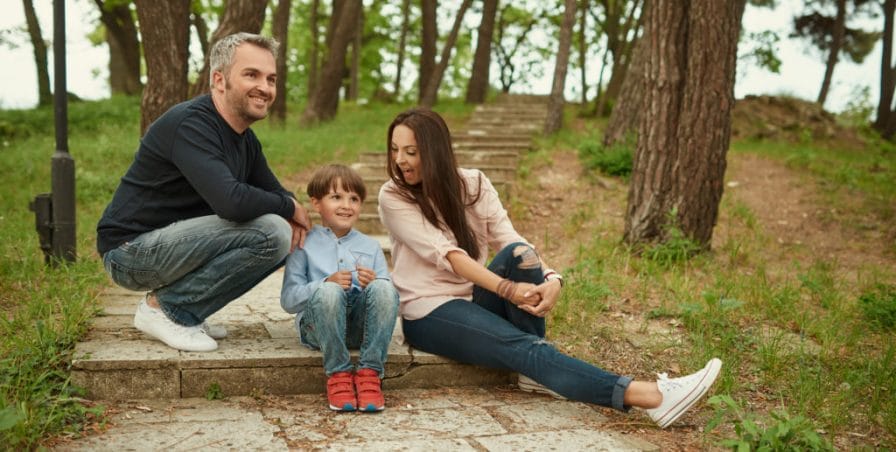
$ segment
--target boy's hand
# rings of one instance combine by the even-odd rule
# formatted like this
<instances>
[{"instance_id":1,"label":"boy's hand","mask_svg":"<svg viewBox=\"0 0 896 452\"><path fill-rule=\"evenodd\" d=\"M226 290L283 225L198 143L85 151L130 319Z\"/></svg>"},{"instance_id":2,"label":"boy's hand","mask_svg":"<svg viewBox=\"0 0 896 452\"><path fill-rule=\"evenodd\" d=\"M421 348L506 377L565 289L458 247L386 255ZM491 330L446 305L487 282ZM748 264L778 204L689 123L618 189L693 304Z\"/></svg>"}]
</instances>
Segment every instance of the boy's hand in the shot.
<instances>
[{"instance_id":1,"label":"boy's hand","mask_svg":"<svg viewBox=\"0 0 896 452\"><path fill-rule=\"evenodd\" d=\"M366 288L368 284L376 278L376 274L373 269L367 267L357 266L358 279L362 289Z\"/></svg>"},{"instance_id":2,"label":"boy's hand","mask_svg":"<svg viewBox=\"0 0 896 452\"><path fill-rule=\"evenodd\" d=\"M351 271L347 270L341 270L334 273L329 276L326 281L335 283L340 285L343 289L347 290L351 287L352 279Z\"/></svg>"}]
</instances>

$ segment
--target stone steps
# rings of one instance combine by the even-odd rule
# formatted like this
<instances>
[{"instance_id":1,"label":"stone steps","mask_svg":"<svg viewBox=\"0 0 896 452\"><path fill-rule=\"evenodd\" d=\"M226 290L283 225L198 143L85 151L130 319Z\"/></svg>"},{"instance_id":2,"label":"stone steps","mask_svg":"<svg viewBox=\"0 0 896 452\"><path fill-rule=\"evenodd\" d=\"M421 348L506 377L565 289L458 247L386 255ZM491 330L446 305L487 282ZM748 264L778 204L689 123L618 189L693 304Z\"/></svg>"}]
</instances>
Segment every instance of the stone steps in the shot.
<instances>
[{"instance_id":1,"label":"stone steps","mask_svg":"<svg viewBox=\"0 0 896 452\"><path fill-rule=\"evenodd\" d=\"M84 341L76 345L72 368L73 383L86 389L89 398L110 400L203 397L213 392L226 396L244 395L321 393L326 383L320 353L300 345L294 326L294 317L281 309L279 299L283 273L282 269L208 319L209 323L220 323L228 328L229 336L219 341L219 350L207 353L180 352L146 336L132 327L133 316L142 294L112 287L100 296L101 311ZM512 189L520 154L532 148L532 135L540 131L545 117L546 99L542 96L502 96L493 103L477 107L464 128L454 130L453 143L461 167L482 169L505 200ZM384 388L391 389L505 385L513 381L512 374L462 364L415 350L402 343L402 332L397 327L388 355ZM383 152L361 153L354 166L364 178L369 193L356 228L377 239L390 261L391 244L377 214L377 196L379 188L387 179ZM320 222L315 214L312 221Z\"/></svg>"}]
</instances>

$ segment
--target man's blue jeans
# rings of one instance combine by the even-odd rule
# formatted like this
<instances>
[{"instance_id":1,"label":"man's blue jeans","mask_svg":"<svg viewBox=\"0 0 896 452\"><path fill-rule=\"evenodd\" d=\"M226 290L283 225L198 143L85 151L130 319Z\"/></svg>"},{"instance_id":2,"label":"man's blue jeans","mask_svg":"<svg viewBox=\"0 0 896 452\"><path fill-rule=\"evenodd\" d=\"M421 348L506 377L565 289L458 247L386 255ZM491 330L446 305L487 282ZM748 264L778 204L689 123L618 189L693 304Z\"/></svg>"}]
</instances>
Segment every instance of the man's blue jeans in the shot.
<instances>
[{"instance_id":1,"label":"man's blue jeans","mask_svg":"<svg viewBox=\"0 0 896 452\"><path fill-rule=\"evenodd\" d=\"M359 368L367 368L377 371L381 379L384 375L384 367L398 312L398 293L390 281L377 279L369 283L364 290L346 291L337 283L327 282L321 284L308 301L303 315L300 320L300 336L303 344L322 351L324 370L328 376L338 372L352 371L353 369L348 348L360 349Z\"/></svg>"},{"instance_id":2,"label":"man's blue jeans","mask_svg":"<svg viewBox=\"0 0 896 452\"><path fill-rule=\"evenodd\" d=\"M474 287L473 302L462 299L450 300L419 320L403 320L404 335L414 348L465 363L517 372L526 376L569 399L591 403L626 411L622 398L632 378L612 374L590 364L563 354L544 339L545 320L522 311L513 304L482 288ZM541 265L534 250L526 244L514 243L501 250L492 260L489 269L501 277L520 282L539 284L544 281Z\"/></svg>"},{"instance_id":3,"label":"man's blue jeans","mask_svg":"<svg viewBox=\"0 0 896 452\"><path fill-rule=\"evenodd\" d=\"M154 292L163 311L175 322L187 326L199 325L208 317L256 285L284 263L291 244L292 230L287 221L278 215L268 214L244 223L228 221L214 215L199 217L177 222L160 229L147 232L103 255L104 267L115 283L130 290Z\"/></svg>"}]
</instances>

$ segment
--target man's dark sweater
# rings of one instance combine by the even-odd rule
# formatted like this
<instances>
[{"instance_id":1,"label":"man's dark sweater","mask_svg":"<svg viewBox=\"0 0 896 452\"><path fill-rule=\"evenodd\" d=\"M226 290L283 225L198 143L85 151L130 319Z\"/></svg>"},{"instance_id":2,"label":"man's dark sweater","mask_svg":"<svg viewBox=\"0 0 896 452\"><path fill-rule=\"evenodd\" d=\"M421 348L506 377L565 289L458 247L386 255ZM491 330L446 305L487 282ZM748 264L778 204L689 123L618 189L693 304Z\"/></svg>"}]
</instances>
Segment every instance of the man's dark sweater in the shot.
<instances>
[{"instance_id":1,"label":"man's dark sweater","mask_svg":"<svg viewBox=\"0 0 896 452\"><path fill-rule=\"evenodd\" d=\"M151 125L142 139L134 160L121 182L97 226L97 249L101 255L146 232L162 228L177 221L214 214L231 221L244 222L271 213L290 219L294 213L292 194L285 189L271 171L262 152L260 143L250 128L237 134L216 110L209 95L204 95L173 107Z\"/></svg>"}]
</instances>

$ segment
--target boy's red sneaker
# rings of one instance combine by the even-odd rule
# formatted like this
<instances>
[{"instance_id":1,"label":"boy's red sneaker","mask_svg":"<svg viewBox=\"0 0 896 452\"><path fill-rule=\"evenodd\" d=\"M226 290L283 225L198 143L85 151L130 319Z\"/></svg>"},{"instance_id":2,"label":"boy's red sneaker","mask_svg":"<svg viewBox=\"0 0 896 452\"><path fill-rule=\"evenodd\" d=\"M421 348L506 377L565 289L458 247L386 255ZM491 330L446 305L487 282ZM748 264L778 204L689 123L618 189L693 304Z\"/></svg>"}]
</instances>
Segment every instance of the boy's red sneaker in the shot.
<instances>
[{"instance_id":1,"label":"boy's red sneaker","mask_svg":"<svg viewBox=\"0 0 896 452\"><path fill-rule=\"evenodd\" d=\"M330 409L336 411L355 411L357 406L357 401L353 384L353 375L349 372L337 372L330 376L327 382L327 395Z\"/></svg>"},{"instance_id":2,"label":"boy's red sneaker","mask_svg":"<svg viewBox=\"0 0 896 452\"><path fill-rule=\"evenodd\" d=\"M373 412L384 410L385 404L384 397L381 388L381 381L376 370L364 368L357 371L355 378L355 386L359 402L358 409L362 411Z\"/></svg>"}]
</instances>

